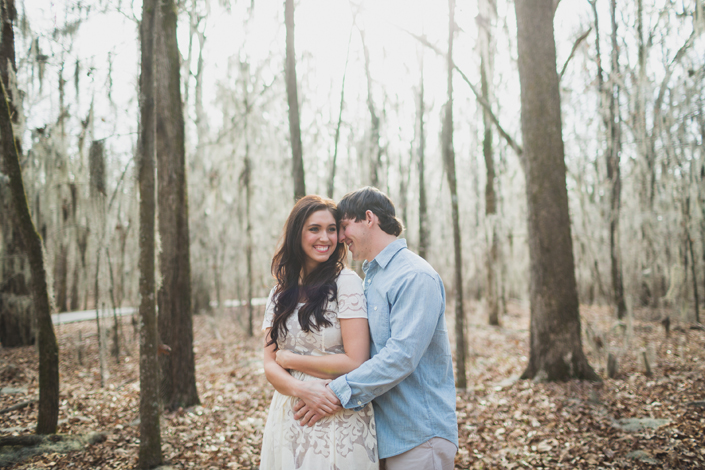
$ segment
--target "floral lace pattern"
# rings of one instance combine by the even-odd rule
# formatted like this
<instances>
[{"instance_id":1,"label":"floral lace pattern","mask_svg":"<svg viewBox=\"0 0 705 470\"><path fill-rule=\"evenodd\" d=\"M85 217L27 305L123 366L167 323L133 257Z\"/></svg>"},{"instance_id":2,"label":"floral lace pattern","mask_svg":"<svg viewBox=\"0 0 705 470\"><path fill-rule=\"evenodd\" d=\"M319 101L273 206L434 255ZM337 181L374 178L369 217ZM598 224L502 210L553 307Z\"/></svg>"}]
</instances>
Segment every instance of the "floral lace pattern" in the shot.
<instances>
[{"instance_id":1,"label":"floral lace pattern","mask_svg":"<svg viewBox=\"0 0 705 470\"><path fill-rule=\"evenodd\" d=\"M343 470L350 469L375 470L379 468L375 422L371 402L359 411L344 409L334 415L322 419L312 427L302 427L294 418L293 406L297 399L283 395L275 391L272 400L264 433L260 470L293 470L297 469L316 470ZM333 325L309 332L302 331L296 314L292 314L287 321L288 334L278 347L301 354L318 355L344 353L339 318L366 318L366 302L360 279L354 272L346 269L339 275L337 301L328 303L325 316ZM273 304L269 296L263 328L271 327L273 316ZM318 379L297 371L290 371L294 377L304 381Z\"/></svg>"}]
</instances>

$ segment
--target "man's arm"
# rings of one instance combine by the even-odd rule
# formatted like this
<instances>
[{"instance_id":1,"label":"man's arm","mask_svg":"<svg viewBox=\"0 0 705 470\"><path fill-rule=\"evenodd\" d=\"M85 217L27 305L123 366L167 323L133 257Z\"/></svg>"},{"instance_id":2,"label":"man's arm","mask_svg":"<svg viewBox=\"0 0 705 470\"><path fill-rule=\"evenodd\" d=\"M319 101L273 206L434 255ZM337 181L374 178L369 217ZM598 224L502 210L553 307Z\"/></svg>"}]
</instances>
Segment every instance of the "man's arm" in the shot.
<instances>
[{"instance_id":1,"label":"man's arm","mask_svg":"<svg viewBox=\"0 0 705 470\"><path fill-rule=\"evenodd\" d=\"M353 371L331 382L329 386L339 399L344 408L359 408L396 386L413 372L427 349L435 333L440 313L444 308L444 295L441 284L437 279L426 273L417 273L403 281L394 295L394 300L390 312L390 337L383 348L372 358ZM311 425L314 421L306 420L306 414L310 411L306 406L300 408L294 417L303 423Z\"/></svg>"}]
</instances>

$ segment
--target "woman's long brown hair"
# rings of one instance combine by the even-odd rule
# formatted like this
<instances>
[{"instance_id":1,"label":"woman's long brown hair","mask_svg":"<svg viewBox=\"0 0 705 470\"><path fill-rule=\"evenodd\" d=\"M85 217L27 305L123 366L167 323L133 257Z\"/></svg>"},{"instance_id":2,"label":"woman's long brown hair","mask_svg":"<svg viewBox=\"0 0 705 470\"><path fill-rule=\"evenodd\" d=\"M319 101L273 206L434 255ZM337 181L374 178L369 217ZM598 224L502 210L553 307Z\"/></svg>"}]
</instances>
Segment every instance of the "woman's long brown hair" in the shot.
<instances>
[{"instance_id":1,"label":"woman's long brown hair","mask_svg":"<svg viewBox=\"0 0 705 470\"><path fill-rule=\"evenodd\" d=\"M332 324L325 317L325 311L328 301L335 301L337 294L336 280L344 265L348 248L342 243L338 243L328 260L319 264L311 273L303 273L303 267L307 256L302 247L302 234L305 223L309 216L318 211L328 210L333 216L338 226L340 222L340 216L334 201L315 195L310 195L302 198L296 203L287 219L281 243L273 257L271 269L277 283L273 297L274 307L274 318L268 346L274 344L277 351L279 341L283 341L288 333L286 321L295 310L300 299L304 299L305 302L298 311L298 319L302 330L307 332ZM303 276L300 284L298 280Z\"/></svg>"}]
</instances>

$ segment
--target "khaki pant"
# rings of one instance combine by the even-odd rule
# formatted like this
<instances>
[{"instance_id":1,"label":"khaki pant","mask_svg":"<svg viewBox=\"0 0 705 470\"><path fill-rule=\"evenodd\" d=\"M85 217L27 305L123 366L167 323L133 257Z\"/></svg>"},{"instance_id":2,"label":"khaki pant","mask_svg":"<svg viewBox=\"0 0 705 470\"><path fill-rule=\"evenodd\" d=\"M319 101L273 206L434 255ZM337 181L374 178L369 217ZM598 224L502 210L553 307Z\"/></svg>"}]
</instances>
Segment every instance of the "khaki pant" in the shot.
<instances>
[{"instance_id":1,"label":"khaki pant","mask_svg":"<svg viewBox=\"0 0 705 470\"><path fill-rule=\"evenodd\" d=\"M399 455L381 460L380 470L454 470L454 459L457 449L455 445L446 439L435 437L428 441Z\"/></svg>"}]
</instances>

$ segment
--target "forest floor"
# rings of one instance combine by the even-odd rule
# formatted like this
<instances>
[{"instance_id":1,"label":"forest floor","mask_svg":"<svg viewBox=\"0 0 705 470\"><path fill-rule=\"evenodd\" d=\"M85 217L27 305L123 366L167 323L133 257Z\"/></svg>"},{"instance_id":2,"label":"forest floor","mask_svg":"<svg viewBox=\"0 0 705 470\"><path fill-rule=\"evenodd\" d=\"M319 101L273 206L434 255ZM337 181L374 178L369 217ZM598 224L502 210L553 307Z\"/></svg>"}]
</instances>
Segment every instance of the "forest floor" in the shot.
<instances>
[{"instance_id":1,"label":"forest floor","mask_svg":"<svg viewBox=\"0 0 705 470\"><path fill-rule=\"evenodd\" d=\"M457 394L460 442L455 468L705 468L705 331L689 329L691 324L672 320L668 337L659 321L664 312L636 311L634 320L619 325L607 307L582 307L584 347L591 364L604 378L608 352L618 358L618 375L601 383L576 382L543 384L517 379L527 364L529 315L525 306L510 304L501 328L486 326L479 308L470 305L468 333L469 346L468 389ZM164 460L177 469L257 469L264 423L272 390L264 377L261 358L262 333L250 339L244 335L237 308L215 315L197 315L194 321L197 380L201 405L163 414L161 426ZM87 435L93 431L105 433L105 439L68 453L48 452L5 467L9 469L90 469L135 468L139 444L139 377L138 344L129 318L122 318L120 363L108 356L108 376L102 389L95 322L58 325L56 331L61 350L60 433ZM38 397L36 349L28 348L0 349L0 410ZM0 438L31 433L36 419L36 403L0 415ZM643 357L647 358L652 374L647 377Z\"/></svg>"}]
</instances>

